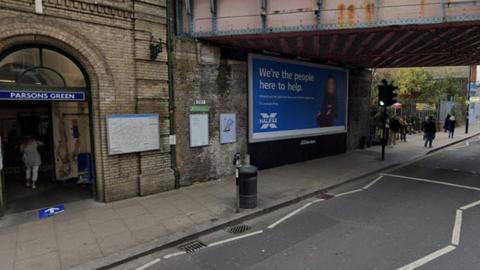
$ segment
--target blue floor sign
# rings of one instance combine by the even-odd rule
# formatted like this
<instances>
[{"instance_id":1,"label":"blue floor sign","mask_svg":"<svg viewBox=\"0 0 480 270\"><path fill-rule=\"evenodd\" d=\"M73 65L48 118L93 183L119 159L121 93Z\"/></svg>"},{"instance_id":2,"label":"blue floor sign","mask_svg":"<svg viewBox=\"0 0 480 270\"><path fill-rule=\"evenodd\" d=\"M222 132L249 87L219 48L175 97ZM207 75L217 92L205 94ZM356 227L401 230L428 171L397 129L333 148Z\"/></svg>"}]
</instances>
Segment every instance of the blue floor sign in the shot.
<instances>
[{"instance_id":1,"label":"blue floor sign","mask_svg":"<svg viewBox=\"0 0 480 270\"><path fill-rule=\"evenodd\" d=\"M39 210L38 215L39 219L41 219L53 216L60 213L64 212L64 205L57 205L50 207Z\"/></svg>"}]
</instances>

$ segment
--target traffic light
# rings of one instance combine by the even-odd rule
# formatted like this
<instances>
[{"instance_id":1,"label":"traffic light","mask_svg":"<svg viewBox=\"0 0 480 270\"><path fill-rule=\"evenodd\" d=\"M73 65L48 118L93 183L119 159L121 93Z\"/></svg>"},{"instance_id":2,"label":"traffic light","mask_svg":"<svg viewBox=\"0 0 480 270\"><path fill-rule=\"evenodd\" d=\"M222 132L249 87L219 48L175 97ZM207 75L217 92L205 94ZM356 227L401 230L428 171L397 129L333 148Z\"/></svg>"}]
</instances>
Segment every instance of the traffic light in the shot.
<instances>
[{"instance_id":1,"label":"traffic light","mask_svg":"<svg viewBox=\"0 0 480 270\"><path fill-rule=\"evenodd\" d=\"M386 97L387 95L386 102L386 106L390 106L396 103L397 102L396 97L397 97L397 93L395 92L398 88L393 85L394 84L390 84L386 86Z\"/></svg>"},{"instance_id":2,"label":"traffic light","mask_svg":"<svg viewBox=\"0 0 480 270\"><path fill-rule=\"evenodd\" d=\"M386 106L387 96L387 89L385 84L381 84L383 85L378 85L378 104L381 108L382 107Z\"/></svg>"},{"instance_id":3,"label":"traffic light","mask_svg":"<svg viewBox=\"0 0 480 270\"><path fill-rule=\"evenodd\" d=\"M392 85L394 84L388 84L387 80L382 80L382 84L378 86L378 103L380 107L390 106L397 102L396 99L397 95L395 91L399 88L396 87Z\"/></svg>"}]
</instances>

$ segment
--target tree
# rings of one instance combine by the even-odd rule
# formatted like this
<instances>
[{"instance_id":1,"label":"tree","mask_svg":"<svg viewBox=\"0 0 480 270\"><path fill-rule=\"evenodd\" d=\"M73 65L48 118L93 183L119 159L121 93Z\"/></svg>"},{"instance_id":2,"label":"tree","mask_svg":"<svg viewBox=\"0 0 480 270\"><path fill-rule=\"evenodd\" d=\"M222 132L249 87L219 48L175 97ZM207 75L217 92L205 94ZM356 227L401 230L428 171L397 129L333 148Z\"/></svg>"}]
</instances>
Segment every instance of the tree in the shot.
<instances>
[{"instance_id":1,"label":"tree","mask_svg":"<svg viewBox=\"0 0 480 270\"><path fill-rule=\"evenodd\" d=\"M394 81L394 85L398 87L398 97L401 102L412 101L422 102L426 103L433 104L437 103L442 97L442 93L440 89L435 86L435 81L432 74L427 70L423 68L406 68L402 69L398 69L395 73L396 80Z\"/></svg>"},{"instance_id":2,"label":"tree","mask_svg":"<svg viewBox=\"0 0 480 270\"><path fill-rule=\"evenodd\" d=\"M442 99L453 100L451 99L457 100L461 102L465 100L465 93L462 92L463 86L462 88L462 83L463 81L453 77L449 74L445 74L441 79L437 79L435 83L435 85L443 95Z\"/></svg>"}]
</instances>

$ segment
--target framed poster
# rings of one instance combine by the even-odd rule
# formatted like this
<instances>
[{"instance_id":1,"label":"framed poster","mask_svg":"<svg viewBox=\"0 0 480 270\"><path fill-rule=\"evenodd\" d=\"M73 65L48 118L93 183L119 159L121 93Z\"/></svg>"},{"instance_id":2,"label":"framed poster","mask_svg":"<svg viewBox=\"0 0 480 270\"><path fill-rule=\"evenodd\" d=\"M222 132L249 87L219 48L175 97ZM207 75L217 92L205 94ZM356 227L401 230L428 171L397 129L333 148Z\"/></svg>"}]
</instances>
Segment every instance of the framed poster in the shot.
<instances>
[{"instance_id":1,"label":"framed poster","mask_svg":"<svg viewBox=\"0 0 480 270\"><path fill-rule=\"evenodd\" d=\"M224 113L220 114L220 143L223 144L233 143L236 142L236 117L235 113Z\"/></svg>"},{"instance_id":2,"label":"framed poster","mask_svg":"<svg viewBox=\"0 0 480 270\"><path fill-rule=\"evenodd\" d=\"M111 115L107 116L107 128L108 150L109 155L113 155L148 151L161 149L160 147L159 114L125 114L123 115Z\"/></svg>"},{"instance_id":3,"label":"framed poster","mask_svg":"<svg viewBox=\"0 0 480 270\"><path fill-rule=\"evenodd\" d=\"M207 113L200 114L190 114L189 117L190 139L190 147L196 147L205 146L209 145L209 122L208 124L209 119Z\"/></svg>"},{"instance_id":4,"label":"framed poster","mask_svg":"<svg viewBox=\"0 0 480 270\"><path fill-rule=\"evenodd\" d=\"M343 133L347 132L348 86L348 70L336 67L328 66L305 62L260 55L250 54L248 63L249 81L249 142L253 143L258 142L317 136L327 134Z\"/></svg>"}]
</instances>

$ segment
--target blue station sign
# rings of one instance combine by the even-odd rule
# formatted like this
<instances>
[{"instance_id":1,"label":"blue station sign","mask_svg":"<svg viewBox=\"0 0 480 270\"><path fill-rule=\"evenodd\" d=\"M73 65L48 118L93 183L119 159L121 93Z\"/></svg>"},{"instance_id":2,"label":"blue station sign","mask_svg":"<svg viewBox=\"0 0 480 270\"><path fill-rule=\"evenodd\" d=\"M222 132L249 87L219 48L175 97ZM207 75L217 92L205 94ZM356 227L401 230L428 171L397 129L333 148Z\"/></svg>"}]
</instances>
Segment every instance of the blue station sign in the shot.
<instances>
[{"instance_id":1,"label":"blue station sign","mask_svg":"<svg viewBox=\"0 0 480 270\"><path fill-rule=\"evenodd\" d=\"M85 101L85 93L80 91L76 92L68 91L41 91L19 90L0 90L0 100L21 101Z\"/></svg>"}]
</instances>

